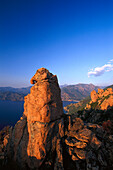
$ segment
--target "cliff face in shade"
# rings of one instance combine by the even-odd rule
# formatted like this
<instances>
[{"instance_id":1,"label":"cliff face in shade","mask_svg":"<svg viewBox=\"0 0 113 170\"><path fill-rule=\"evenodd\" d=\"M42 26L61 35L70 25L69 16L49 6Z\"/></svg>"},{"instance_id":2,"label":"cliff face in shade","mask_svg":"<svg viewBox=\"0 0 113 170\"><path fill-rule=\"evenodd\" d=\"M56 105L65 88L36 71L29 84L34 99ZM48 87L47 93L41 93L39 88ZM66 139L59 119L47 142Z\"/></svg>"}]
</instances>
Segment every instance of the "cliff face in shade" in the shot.
<instances>
[{"instance_id":1,"label":"cliff face in shade","mask_svg":"<svg viewBox=\"0 0 113 170\"><path fill-rule=\"evenodd\" d=\"M25 170L69 170L76 169L81 170L88 169L86 170L94 169L98 170L109 169L113 169L113 137L106 134L101 126L94 124L89 123L85 123L79 118L73 116L63 115L63 110L61 98L60 93L60 89L58 84L57 77L52 74L45 68L40 68L36 73L30 81L35 85L31 88L31 92L25 98L24 111L23 115L17 123L13 129L10 128L7 138L5 137L1 140L1 144L0 161L1 163L1 160L5 163L4 168L8 169ZM1 170L3 167L0 163ZM12 161L12 165L10 164Z\"/></svg>"}]
</instances>

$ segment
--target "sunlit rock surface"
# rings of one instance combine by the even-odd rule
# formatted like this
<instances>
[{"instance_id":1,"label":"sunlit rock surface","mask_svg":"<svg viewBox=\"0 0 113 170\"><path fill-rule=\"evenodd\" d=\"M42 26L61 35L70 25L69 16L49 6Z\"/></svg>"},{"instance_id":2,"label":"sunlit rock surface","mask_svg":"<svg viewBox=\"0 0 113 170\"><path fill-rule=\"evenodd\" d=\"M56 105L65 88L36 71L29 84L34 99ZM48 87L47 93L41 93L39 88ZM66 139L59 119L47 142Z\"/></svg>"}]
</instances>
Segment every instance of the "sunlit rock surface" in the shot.
<instances>
[{"instance_id":1,"label":"sunlit rock surface","mask_svg":"<svg viewBox=\"0 0 113 170\"><path fill-rule=\"evenodd\" d=\"M97 93L94 89L91 93L91 100L89 104L87 104L85 109L90 109L92 108L90 107L95 105L95 108L102 110L104 110L109 109L107 108L113 106L113 93L112 88L109 88L104 91L103 89L98 89L98 91Z\"/></svg>"}]
</instances>

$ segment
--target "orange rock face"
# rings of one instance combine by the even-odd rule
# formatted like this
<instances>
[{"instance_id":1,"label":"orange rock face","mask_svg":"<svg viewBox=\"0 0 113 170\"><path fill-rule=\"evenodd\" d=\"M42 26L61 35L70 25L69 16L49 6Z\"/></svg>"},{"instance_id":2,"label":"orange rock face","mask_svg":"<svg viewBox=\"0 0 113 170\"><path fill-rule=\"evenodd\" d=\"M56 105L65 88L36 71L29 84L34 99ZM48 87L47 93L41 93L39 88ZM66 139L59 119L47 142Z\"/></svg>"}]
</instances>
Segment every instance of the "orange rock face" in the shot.
<instances>
[{"instance_id":1,"label":"orange rock face","mask_svg":"<svg viewBox=\"0 0 113 170\"><path fill-rule=\"evenodd\" d=\"M104 90L102 89L98 89L98 96L100 99L103 95Z\"/></svg>"},{"instance_id":2,"label":"orange rock face","mask_svg":"<svg viewBox=\"0 0 113 170\"><path fill-rule=\"evenodd\" d=\"M88 103L85 108L86 109L91 109L91 104L95 103L96 101L97 103L96 108L100 109L101 110L107 110L107 108L113 106L113 93L112 88L109 88L104 91L103 89L98 89L98 93L97 94L95 90L94 89L91 93L91 99L90 103Z\"/></svg>"},{"instance_id":3,"label":"orange rock face","mask_svg":"<svg viewBox=\"0 0 113 170\"><path fill-rule=\"evenodd\" d=\"M96 102L98 97L98 96L95 90L94 89L91 93L91 98L92 102Z\"/></svg>"},{"instance_id":4,"label":"orange rock face","mask_svg":"<svg viewBox=\"0 0 113 170\"><path fill-rule=\"evenodd\" d=\"M101 110L106 110L110 105L110 107L113 106L113 98L112 94L109 98L104 100L101 105Z\"/></svg>"},{"instance_id":5,"label":"orange rock face","mask_svg":"<svg viewBox=\"0 0 113 170\"><path fill-rule=\"evenodd\" d=\"M46 157L46 156L50 151L50 149L52 153L54 151L59 140L63 137L64 133L64 127L62 115L63 115L63 108L61 99L60 90L58 83L57 77L44 68L40 68L36 73L31 80L31 83L35 85L31 88L30 94L29 94L25 97L24 110L23 116L16 124L12 133L11 141L9 148L9 154L11 158L12 156L10 150L11 146L13 146L13 159L18 161L21 165L21 167L24 167L24 164L27 163L28 167L32 169L34 168L38 168L42 163Z\"/></svg>"},{"instance_id":6,"label":"orange rock face","mask_svg":"<svg viewBox=\"0 0 113 170\"><path fill-rule=\"evenodd\" d=\"M49 122L55 120L61 117L63 113L62 101L61 100L60 89L58 84L57 77L50 73L49 72L47 69L42 68L38 70L37 71L36 73L31 80L31 82L35 82L35 84L31 89L31 93L27 96L25 98L24 110L24 114L27 118L28 121L33 121L46 122L44 123Z\"/></svg>"},{"instance_id":7,"label":"orange rock face","mask_svg":"<svg viewBox=\"0 0 113 170\"><path fill-rule=\"evenodd\" d=\"M31 88L31 93L27 96L25 98L24 110L24 114L27 118L28 125L29 139L27 150L28 156L34 157L32 156L34 156L39 160L43 159L46 155L47 149L46 145L48 145L49 146L47 142L47 137L51 132L57 122L58 126L58 132L59 130L59 126L62 126L60 122L56 120L58 119L62 117L63 111L62 103L60 95L60 89L58 85L57 77L50 73L47 69L42 68L36 71L36 73L30 81L36 84ZM54 122L49 125L44 123L48 123L55 120L57 121L55 122ZM31 147L33 151L31 153ZM56 134L56 138L57 140L57 136Z\"/></svg>"}]
</instances>

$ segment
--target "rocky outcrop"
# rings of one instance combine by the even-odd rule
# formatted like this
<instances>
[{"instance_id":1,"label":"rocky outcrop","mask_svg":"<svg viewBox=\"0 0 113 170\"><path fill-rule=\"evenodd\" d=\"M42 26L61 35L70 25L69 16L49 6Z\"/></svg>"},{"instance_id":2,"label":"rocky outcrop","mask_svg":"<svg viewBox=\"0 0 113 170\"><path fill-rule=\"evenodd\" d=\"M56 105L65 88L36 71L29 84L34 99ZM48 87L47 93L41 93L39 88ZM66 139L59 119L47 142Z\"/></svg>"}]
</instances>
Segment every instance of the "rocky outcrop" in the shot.
<instances>
[{"instance_id":1,"label":"rocky outcrop","mask_svg":"<svg viewBox=\"0 0 113 170\"><path fill-rule=\"evenodd\" d=\"M74 117L74 115L72 116L68 116L67 115L68 119L66 118L68 124L70 123L70 125L68 125L66 131L65 132L65 154L67 157L67 159L71 159L72 160L71 165L67 165L67 169L74 169L83 170L85 169L90 170L95 169L99 170L106 169L112 169L113 165L113 145L112 147L113 141L113 136L110 135L110 136L105 135L105 133L102 127L96 124L87 123L83 124L85 123L79 118ZM70 120L71 118L71 122Z\"/></svg>"},{"instance_id":2,"label":"rocky outcrop","mask_svg":"<svg viewBox=\"0 0 113 170\"><path fill-rule=\"evenodd\" d=\"M103 124L103 127L105 127L107 119L109 123L109 119L111 123L111 125L104 129L107 129L107 132L110 132L108 133L113 134L113 102L113 93L112 88L109 88L105 90L99 88L97 93L94 89L91 93L91 95L89 99L90 100L84 100L76 104L76 106L81 104L81 107L78 107L77 112L74 108L73 110L75 104L70 105L70 107L68 106L65 108L69 108L70 112L72 110L76 116L77 117L81 118L82 120L86 122L95 123L101 125ZM102 123L106 122L105 123L105 124Z\"/></svg>"},{"instance_id":3,"label":"rocky outcrop","mask_svg":"<svg viewBox=\"0 0 113 170\"><path fill-rule=\"evenodd\" d=\"M94 89L91 93L91 98L92 102L96 102L98 98L98 96L95 90Z\"/></svg>"},{"instance_id":4,"label":"rocky outcrop","mask_svg":"<svg viewBox=\"0 0 113 170\"><path fill-rule=\"evenodd\" d=\"M20 119L16 124L10 136L11 136L7 148L7 156L11 159L18 162L21 167L25 167L27 166L32 169L40 167L46 158L46 157L51 151L51 156L55 151L57 147L58 143L58 142L64 135L64 127L62 115L63 115L63 110L61 98L59 85L58 84L57 77L50 73L47 69L43 68L42 68L36 71L36 73L31 80L31 83L34 83L34 85L31 89L31 92L25 97L24 110L23 116Z\"/></svg>"},{"instance_id":5,"label":"rocky outcrop","mask_svg":"<svg viewBox=\"0 0 113 170\"><path fill-rule=\"evenodd\" d=\"M0 132L0 169L3 167L1 167L4 163L5 154L7 143L8 145L9 134L12 129L12 127L8 126L4 127Z\"/></svg>"},{"instance_id":6,"label":"rocky outcrop","mask_svg":"<svg viewBox=\"0 0 113 170\"><path fill-rule=\"evenodd\" d=\"M47 69L41 68L36 73L30 81L35 85L31 88L31 92L25 97L24 110L23 116L20 119L16 124L12 130L11 128L8 134L8 138L4 137L3 141L5 148L5 157L4 166L8 168L8 163L13 162L13 167L15 166L17 167L13 169L40 170L70 170L75 169L82 170L86 169L88 170L93 169L100 170L113 168L113 138L111 135L107 135L102 127L95 124L88 123L84 123L82 119L72 116L64 115L60 93L60 89L58 84L57 77L50 73ZM12 169L12 166L9 167Z\"/></svg>"},{"instance_id":7,"label":"rocky outcrop","mask_svg":"<svg viewBox=\"0 0 113 170\"><path fill-rule=\"evenodd\" d=\"M67 114L75 114L73 115L80 118L84 121L88 123L95 123L100 125L103 126L103 127L107 134L108 133L112 135L113 135L113 93L112 88L109 88L105 90L99 88L97 93L94 89L91 93L91 96L90 96L84 100L83 100L76 104L71 104L67 106L64 108L67 112Z\"/></svg>"},{"instance_id":8,"label":"rocky outcrop","mask_svg":"<svg viewBox=\"0 0 113 170\"><path fill-rule=\"evenodd\" d=\"M48 123L57 119L61 118L61 117L63 113L62 101L61 100L60 89L58 85L57 77L50 73L49 72L49 71L43 68L42 68L38 70L37 71L36 73L31 80L31 83L34 83L35 81L35 85L31 88L31 93L26 96L25 99L24 110L24 114L27 118L28 122L31 121L31 122L36 121L44 123Z\"/></svg>"},{"instance_id":9,"label":"rocky outcrop","mask_svg":"<svg viewBox=\"0 0 113 170\"><path fill-rule=\"evenodd\" d=\"M95 109L93 108L103 110L107 110L107 108L113 106L113 93L112 88L109 88L104 91L103 89L98 89L98 91L97 93L94 89L91 93L91 101L86 105L85 109L91 109L91 108Z\"/></svg>"}]
</instances>

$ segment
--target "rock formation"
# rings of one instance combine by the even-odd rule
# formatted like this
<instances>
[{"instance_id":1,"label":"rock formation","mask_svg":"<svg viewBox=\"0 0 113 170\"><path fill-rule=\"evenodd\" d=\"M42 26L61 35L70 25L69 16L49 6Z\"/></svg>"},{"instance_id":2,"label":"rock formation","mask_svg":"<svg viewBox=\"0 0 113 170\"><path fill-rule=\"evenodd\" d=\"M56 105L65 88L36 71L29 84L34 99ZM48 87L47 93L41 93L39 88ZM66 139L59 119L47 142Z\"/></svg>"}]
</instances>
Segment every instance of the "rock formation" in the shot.
<instances>
[{"instance_id":1,"label":"rock formation","mask_svg":"<svg viewBox=\"0 0 113 170\"><path fill-rule=\"evenodd\" d=\"M65 131L65 158L64 160L65 164L66 170L76 169L81 170L85 170L85 169L90 170L97 169L95 170L112 169L113 167L113 145L112 147L113 142L113 138L110 134L110 136L105 135L105 133L102 127L103 126L96 125L98 124L85 123L79 118L77 118L73 115L67 115L68 119L66 117L67 121L67 124L71 123L70 126L68 125L67 127L67 129ZM67 160L71 163L66 163L65 159ZM69 129L68 127L72 127ZM68 120L72 119L69 121Z\"/></svg>"},{"instance_id":2,"label":"rock formation","mask_svg":"<svg viewBox=\"0 0 113 170\"><path fill-rule=\"evenodd\" d=\"M91 109L93 105L94 107L95 105L95 108L102 110L107 110L107 108L113 106L113 93L112 88L109 88L104 91L103 89L98 89L98 91L97 93L94 89L91 93L91 102L90 100L89 104L87 104L85 109Z\"/></svg>"},{"instance_id":3,"label":"rock formation","mask_svg":"<svg viewBox=\"0 0 113 170\"><path fill-rule=\"evenodd\" d=\"M26 163L28 167L32 169L37 168L42 164L46 157L51 151L51 157L54 152L57 145L58 140L64 135L63 124L63 120L62 116L63 114L63 110L61 98L59 85L58 84L57 77L50 73L47 69L43 68L42 68L36 71L36 73L31 80L31 82L35 85L31 88L31 92L25 97L24 110L23 116L21 118L16 124L12 132L10 140L7 151L8 155L9 158L14 160L18 162L21 167L26 167Z\"/></svg>"},{"instance_id":4,"label":"rock formation","mask_svg":"<svg viewBox=\"0 0 113 170\"><path fill-rule=\"evenodd\" d=\"M75 115L83 120L83 121L92 123L96 123L103 126L106 131L112 134L113 134L113 93L112 88L109 88L105 90L99 88L97 93L94 89L91 93L91 100L90 97L87 101L87 99L80 102L71 106L72 105L65 107L70 109L67 110L69 110L68 112L74 108L74 105L77 109L78 106L78 110L76 109L78 111L75 111L74 115Z\"/></svg>"},{"instance_id":5,"label":"rock formation","mask_svg":"<svg viewBox=\"0 0 113 170\"><path fill-rule=\"evenodd\" d=\"M7 143L8 143L9 133L11 129L9 126L7 126L3 128L0 132L0 160L3 160L5 155L6 154L4 154Z\"/></svg>"},{"instance_id":6,"label":"rock formation","mask_svg":"<svg viewBox=\"0 0 113 170\"><path fill-rule=\"evenodd\" d=\"M96 102L98 98L98 96L95 90L94 89L91 93L91 98L92 102Z\"/></svg>"},{"instance_id":7,"label":"rock formation","mask_svg":"<svg viewBox=\"0 0 113 170\"><path fill-rule=\"evenodd\" d=\"M84 123L81 119L73 116L64 115L60 93L60 89L58 84L57 77L52 74L45 68L40 68L36 73L31 80L31 83L35 85L31 88L31 92L25 97L24 110L23 116L20 119L16 124L13 129L10 128L8 136L3 138L5 150L4 157L5 155L4 167L8 167L10 162L13 161L13 165L14 169L39 170L73 170L71 169L85 170L83 169L91 170L93 169L100 170L113 168L113 136L107 136L103 128L95 124L88 123ZM12 166L9 167L12 169Z\"/></svg>"}]
</instances>

